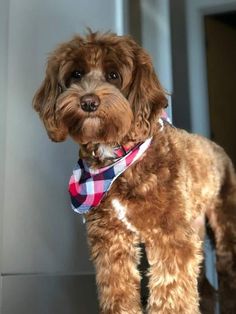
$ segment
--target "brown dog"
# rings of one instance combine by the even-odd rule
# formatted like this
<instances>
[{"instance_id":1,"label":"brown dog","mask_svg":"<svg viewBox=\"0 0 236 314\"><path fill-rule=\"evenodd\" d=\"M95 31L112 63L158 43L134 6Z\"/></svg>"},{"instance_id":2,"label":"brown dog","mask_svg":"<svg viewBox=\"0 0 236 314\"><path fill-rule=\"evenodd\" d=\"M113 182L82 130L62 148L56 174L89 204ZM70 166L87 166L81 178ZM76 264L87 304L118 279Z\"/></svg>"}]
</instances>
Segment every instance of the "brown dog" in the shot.
<instances>
[{"instance_id":1,"label":"brown dog","mask_svg":"<svg viewBox=\"0 0 236 314\"><path fill-rule=\"evenodd\" d=\"M110 34L89 33L86 38L77 36L70 41L59 46L49 57L45 79L34 98L33 105L43 121L49 136L54 141L64 141L69 134L80 146L80 154L87 164L96 169L112 163L114 147L121 145L132 149L136 145L152 138L150 146L137 161L118 177L99 206L86 213L88 236L92 259L95 265L101 313L134 314L142 313L140 298L140 274L137 267L140 259L139 243L144 243L149 264L149 288L150 294L147 307L147 313L184 313L192 314L199 313L199 298L197 288L197 281L201 259L201 241L197 231L196 222L201 215L206 214L216 235L217 252L219 259L219 270L231 275L234 266L236 250L236 178L231 161L219 146L197 135L191 135L159 120L167 103L165 92L158 81L149 55L129 37Z\"/></svg>"}]
</instances>

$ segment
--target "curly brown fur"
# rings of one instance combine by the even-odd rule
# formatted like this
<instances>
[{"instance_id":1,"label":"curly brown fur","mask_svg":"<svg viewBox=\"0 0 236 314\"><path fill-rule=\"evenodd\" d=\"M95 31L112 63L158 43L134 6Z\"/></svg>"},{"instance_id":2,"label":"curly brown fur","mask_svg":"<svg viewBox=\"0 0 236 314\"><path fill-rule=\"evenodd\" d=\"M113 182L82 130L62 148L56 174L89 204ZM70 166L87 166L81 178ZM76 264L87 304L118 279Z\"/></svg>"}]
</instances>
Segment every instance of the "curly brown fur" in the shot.
<instances>
[{"instance_id":1,"label":"curly brown fur","mask_svg":"<svg viewBox=\"0 0 236 314\"><path fill-rule=\"evenodd\" d=\"M152 136L152 144L142 158L125 171L115 182L107 195L99 206L87 214L87 230L92 259L96 268L96 272L101 313L126 313L133 314L142 313L140 298L140 275L137 267L140 259L139 242L145 243L149 266L149 286L150 294L147 307L147 313L183 313L190 314L199 313L199 298L197 288L197 281L202 254L201 249L202 242L198 233L198 220L203 214L207 215L216 235L220 271L234 277L235 283L236 225L236 178L232 164L223 149L206 139L172 127L166 123L161 131L158 120L167 104L165 92L158 81L150 58L146 52L129 37L110 34L89 33L85 38L77 36L70 41L61 45L50 55L46 71L46 78L34 98L34 106L44 123L50 138L55 141L62 141L69 135L81 146L81 156L94 167L99 167L112 162L112 148L119 144L131 146ZM83 110L82 96L93 94L99 100L97 110L88 112ZM125 215L125 219L119 219L119 211Z\"/></svg>"}]
</instances>

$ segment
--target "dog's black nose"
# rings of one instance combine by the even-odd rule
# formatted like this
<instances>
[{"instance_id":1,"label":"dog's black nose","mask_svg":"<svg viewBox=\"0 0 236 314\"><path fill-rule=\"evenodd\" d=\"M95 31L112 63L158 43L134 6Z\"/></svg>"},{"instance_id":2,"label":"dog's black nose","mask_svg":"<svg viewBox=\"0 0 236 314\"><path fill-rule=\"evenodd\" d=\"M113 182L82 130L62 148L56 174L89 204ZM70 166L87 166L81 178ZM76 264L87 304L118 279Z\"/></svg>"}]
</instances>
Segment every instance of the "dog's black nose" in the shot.
<instances>
[{"instance_id":1,"label":"dog's black nose","mask_svg":"<svg viewBox=\"0 0 236 314\"><path fill-rule=\"evenodd\" d=\"M99 97L94 94L89 94L87 95L82 96L80 102L81 100L81 106L82 110L86 111L87 112L92 112L96 111L100 103Z\"/></svg>"}]
</instances>

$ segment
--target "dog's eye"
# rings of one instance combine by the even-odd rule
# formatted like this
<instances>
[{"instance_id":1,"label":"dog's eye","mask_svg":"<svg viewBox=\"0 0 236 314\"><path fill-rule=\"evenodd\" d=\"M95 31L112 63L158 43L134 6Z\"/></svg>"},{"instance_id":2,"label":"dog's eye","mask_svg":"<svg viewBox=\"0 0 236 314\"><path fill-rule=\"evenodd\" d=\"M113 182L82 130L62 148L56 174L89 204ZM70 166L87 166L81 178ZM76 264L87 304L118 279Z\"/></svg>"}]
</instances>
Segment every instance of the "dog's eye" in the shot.
<instances>
[{"instance_id":1,"label":"dog's eye","mask_svg":"<svg viewBox=\"0 0 236 314\"><path fill-rule=\"evenodd\" d=\"M84 71L82 70L76 70L72 72L71 77L75 79L79 80L83 77L84 73Z\"/></svg>"},{"instance_id":2,"label":"dog's eye","mask_svg":"<svg viewBox=\"0 0 236 314\"><path fill-rule=\"evenodd\" d=\"M109 72L106 76L107 81L114 81L119 79L120 78L119 73L115 71L110 71L112 72Z\"/></svg>"}]
</instances>

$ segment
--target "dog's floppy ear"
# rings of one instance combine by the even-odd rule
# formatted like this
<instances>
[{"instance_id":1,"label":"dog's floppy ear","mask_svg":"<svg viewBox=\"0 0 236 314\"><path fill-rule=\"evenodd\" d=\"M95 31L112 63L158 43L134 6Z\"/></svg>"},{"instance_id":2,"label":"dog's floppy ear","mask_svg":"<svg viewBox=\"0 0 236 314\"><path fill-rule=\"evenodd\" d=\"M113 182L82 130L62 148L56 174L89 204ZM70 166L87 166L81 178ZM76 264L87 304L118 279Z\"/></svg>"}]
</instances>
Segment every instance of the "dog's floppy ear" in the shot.
<instances>
[{"instance_id":1,"label":"dog's floppy ear","mask_svg":"<svg viewBox=\"0 0 236 314\"><path fill-rule=\"evenodd\" d=\"M156 75L150 56L140 47L138 47L135 52L135 67L133 75L133 80L128 98L129 101L133 108L135 117L135 127L138 133L138 129L142 133L148 134L151 132L153 124L157 123L158 116L161 115L162 110L167 107L167 100L166 93L160 83Z\"/></svg>"},{"instance_id":2,"label":"dog's floppy ear","mask_svg":"<svg viewBox=\"0 0 236 314\"><path fill-rule=\"evenodd\" d=\"M59 84L57 79L58 75L58 67L54 64L53 60L49 59L46 71L46 76L40 87L37 91L33 99L33 106L35 110L39 113L39 115L43 122L47 131L48 135L53 141L58 142L65 140L67 136L68 132L67 128L57 119L56 114L56 106L57 98L61 92L61 88Z\"/></svg>"}]
</instances>

